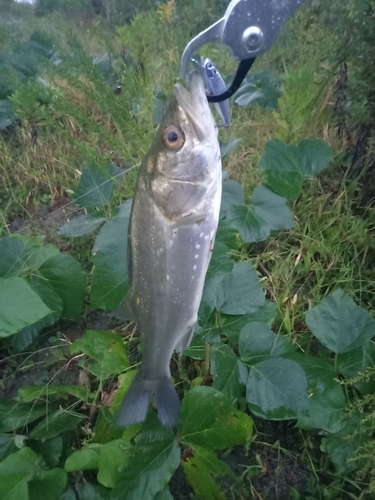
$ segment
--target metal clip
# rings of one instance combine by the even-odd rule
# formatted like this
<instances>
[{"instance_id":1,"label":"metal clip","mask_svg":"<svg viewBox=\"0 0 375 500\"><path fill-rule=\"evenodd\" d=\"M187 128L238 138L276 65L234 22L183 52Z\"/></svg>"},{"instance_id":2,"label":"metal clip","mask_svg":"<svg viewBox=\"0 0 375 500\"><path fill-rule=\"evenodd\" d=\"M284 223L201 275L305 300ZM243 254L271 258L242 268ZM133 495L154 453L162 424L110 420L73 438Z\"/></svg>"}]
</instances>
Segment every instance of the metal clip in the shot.
<instances>
[{"instance_id":1,"label":"metal clip","mask_svg":"<svg viewBox=\"0 0 375 500\"><path fill-rule=\"evenodd\" d=\"M208 96L209 102L219 102L229 98L239 87L256 58L268 50L273 44L282 26L304 0L232 0L225 13L224 17L192 39L185 48L181 61L181 77L186 83L189 70L189 66L194 53L205 44L213 42L221 43L229 47L234 58L240 61L238 69L234 80L230 87L224 93L214 96Z\"/></svg>"}]
</instances>

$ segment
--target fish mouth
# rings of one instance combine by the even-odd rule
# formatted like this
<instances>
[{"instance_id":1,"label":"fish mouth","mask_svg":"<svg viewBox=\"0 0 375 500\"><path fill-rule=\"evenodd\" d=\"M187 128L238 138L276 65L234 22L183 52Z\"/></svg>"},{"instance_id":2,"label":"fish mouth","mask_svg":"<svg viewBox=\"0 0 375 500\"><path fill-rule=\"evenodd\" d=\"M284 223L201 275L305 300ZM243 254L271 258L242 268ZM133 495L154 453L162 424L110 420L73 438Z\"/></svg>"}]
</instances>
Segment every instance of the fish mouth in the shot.
<instances>
[{"instance_id":1,"label":"fish mouth","mask_svg":"<svg viewBox=\"0 0 375 500\"><path fill-rule=\"evenodd\" d=\"M203 75L199 72L195 71L189 74L189 90L179 83L174 86L173 93L177 101L179 106L185 113L189 121L194 128L197 134L199 140L202 140L214 130L216 129L214 120L207 100L204 80Z\"/></svg>"}]
</instances>

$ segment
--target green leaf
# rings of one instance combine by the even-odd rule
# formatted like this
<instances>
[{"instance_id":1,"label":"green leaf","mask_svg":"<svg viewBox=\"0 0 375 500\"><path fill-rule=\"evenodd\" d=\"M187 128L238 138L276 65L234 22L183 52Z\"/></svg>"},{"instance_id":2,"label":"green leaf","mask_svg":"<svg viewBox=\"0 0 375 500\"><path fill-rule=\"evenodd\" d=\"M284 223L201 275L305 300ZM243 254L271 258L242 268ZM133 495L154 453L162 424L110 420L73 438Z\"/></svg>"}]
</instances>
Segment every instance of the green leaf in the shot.
<instances>
[{"instance_id":1,"label":"green leaf","mask_svg":"<svg viewBox=\"0 0 375 500\"><path fill-rule=\"evenodd\" d=\"M168 487L166 487L155 495L154 500L173 500L173 498Z\"/></svg>"},{"instance_id":2,"label":"green leaf","mask_svg":"<svg viewBox=\"0 0 375 500\"><path fill-rule=\"evenodd\" d=\"M182 402L181 411L181 419L179 429L182 442L187 444L196 445L204 447L222 449L237 445L243 445L249 442L252 432L252 420L249 416L233 407L226 397L214 388L201 386L191 389L186 395Z\"/></svg>"},{"instance_id":3,"label":"green leaf","mask_svg":"<svg viewBox=\"0 0 375 500\"><path fill-rule=\"evenodd\" d=\"M31 270L36 271L45 261L54 256L60 254L59 249L51 245L38 245L29 249L27 244L26 246L26 252L25 263Z\"/></svg>"},{"instance_id":4,"label":"green leaf","mask_svg":"<svg viewBox=\"0 0 375 500\"><path fill-rule=\"evenodd\" d=\"M227 219L233 226L237 228L243 240L248 243L263 241L269 237L271 230L280 230L294 228L294 221L293 216L289 208L286 204L286 199L279 196L263 186L258 186L253 192L249 205L236 205L229 208L227 212Z\"/></svg>"},{"instance_id":5,"label":"green leaf","mask_svg":"<svg viewBox=\"0 0 375 500\"><path fill-rule=\"evenodd\" d=\"M44 303L41 299L22 278L16 277L0 280L0 337L7 337L16 333L23 328L32 324L46 317L51 311Z\"/></svg>"},{"instance_id":6,"label":"green leaf","mask_svg":"<svg viewBox=\"0 0 375 500\"><path fill-rule=\"evenodd\" d=\"M63 305L62 301L55 291L51 288L45 280L36 275L32 275L26 281L33 291L41 298L44 303L51 311L51 313L35 323L22 329L10 339L10 343L15 352L22 352L31 345L38 334L42 329L53 325L58 320L63 309Z\"/></svg>"},{"instance_id":7,"label":"green leaf","mask_svg":"<svg viewBox=\"0 0 375 500\"><path fill-rule=\"evenodd\" d=\"M67 430L73 429L83 420L83 416L78 414L70 413L62 409L60 409L49 415L38 424L29 434L31 438L36 439L45 439L52 438L58 435Z\"/></svg>"},{"instance_id":8,"label":"green leaf","mask_svg":"<svg viewBox=\"0 0 375 500\"><path fill-rule=\"evenodd\" d=\"M362 446L369 441L371 433L363 423L364 416L353 414L346 420L345 425L339 433L329 435L322 440L322 444L327 452L330 459L334 465L337 473L344 475L349 473L357 468L357 463L353 460L355 453L360 446Z\"/></svg>"},{"instance_id":9,"label":"green leaf","mask_svg":"<svg viewBox=\"0 0 375 500\"><path fill-rule=\"evenodd\" d=\"M343 353L337 355L338 370L345 378L353 378L357 377L359 373L365 373L368 369L372 371L375 367L375 346L371 341L370 343L366 343L362 346L356 349ZM375 381L373 376L369 376L369 380L356 383L355 387L359 390L362 395L367 394L375 393Z\"/></svg>"},{"instance_id":10,"label":"green leaf","mask_svg":"<svg viewBox=\"0 0 375 500\"><path fill-rule=\"evenodd\" d=\"M239 351L242 361L248 364L253 365L270 358L279 357L294 352L293 346L286 338L281 335L276 335L266 324L257 322L251 322L244 326L240 333L239 340Z\"/></svg>"},{"instance_id":11,"label":"green leaf","mask_svg":"<svg viewBox=\"0 0 375 500\"><path fill-rule=\"evenodd\" d=\"M7 456L18 451L19 448L16 446L15 441L15 436L14 436L10 434L0 434L0 462L4 460Z\"/></svg>"},{"instance_id":12,"label":"green leaf","mask_svg":"<svg viewBox=\"0 0 375 500\"><path fill-rule=\"evenodd\" d=\"M85 235L90 233L94 231L102 225L106 220L102 213L92 213L94 214L89 214L78 217L65 224L59 229L58 234L62 236L71 237L76 237Z\"/></svg>"},{"instance_id":13,"label":"green leaf","mask_svg":"<svg viewBox=\"0 0 375 500\"><path fill-rule=\"evenodd\" d=\"M45 463L51 468L57 467L58 463L63 451L63 441L61 436L57 436L50 439L32 440L28 439L28 444L33 451L42 456Z\"/></svg>"},{"instance_id":14,"label":"green leaf","mask_svg":"<svg viewBox=\"0 0 375 500\"><path fill-rule=\"evenodd\" d=\"M85 386L69 385L51 385L47 384L42 386L33 386L29 387L25 386L20 388L18 394L21 399L26 402L30 402L43 397L49 398L51 396L55 395L60 396L64 394L72 395L79 399L86 400L89 393L89 389Z\"/></svg>"},{"instance_id":15,"label":"green leaf","mask_svg":"<svg viewBox=\"0 0 375 500\"><path fill-rule=\"evenodd\" d=\"M236 181L231 180L223 181L222 188L222 197L220 211L220 217L222 218L226 216L230 208L236 206L245 204L245 197L243 189L241 185Z\"/></svg>"},{"instance_id":16,"label":"green leaf","mask_svg":"<svg viewBox=\"0 0 375 500\"><path fill-rule=\"evenodd\" d=\"M317 176L321 171L328 167L328 166L333 160L333 152L331 146L320 140L309 140L307 139L300 142L297 147L297 151L303 175L306 178Z\"/></svg>"},{"instance_id":17,"label":"green leaf","mask_svg":"<svg viewBox=\"0 0 375 500\"><path fill-rule=\"evenodd\" d=\"M243 242L236 228L233 227L228 221L224 220L220 220L219 223L215 239L215 246L220 243L224 245L229 249L238 250L243 246Z\"/></svg>"},{"instance_id":18,"label":"green leaf","mask_svg":"<svg viewBox=\"0 0 375 500\"><path fill-rule=\"evenodd\" d=\"M341 353L350 351L359 347L367 343L375 335L375 321L364 309L357 305L350 297L346 295L342 289L338 289L327 297L317 306L309 310L306 315L306 321L307 325L314 335L326 347L330 350L336 353Z\"/></svg>"},{"instance_id":19,"label":"green leaf","mask_svg":"<svg viewBox=\"0 0 375 500\"><path fill-rule=\"evenodd\" d=\"M113 309L117 307L126 294L128 289L127 272L127 236L131 205L131 200L128 200L120 206L119 213L102 227L96 239L93 247L92 258L95 267L94 269L90 300L92 308L101 308L109 310Z\"/></svg>"},{"instance_id":20,"label":"green leaf","mask_svg":"<svg viewBox=\"0 0 375 500\"><path fill-rule=\"evenodd\" d=\"M70 346L70 351L73 355L78 352L83 352L98 362L88 364L88 369L101 380L107 379L110 375L119 373L125 368L130 366L129 361L124 348L123 342L121 337L109 331L104 331L88 330L83 337Z\"/></svg>"},{"instance_id":21,"label":"green leaf","mask_svg":"<svg viewBox=\"0 0 375 500\"><path fill-rule=\"evenodd\" d=\"M265 297L256 272L251 262L236 263L232 271L225 274L217 285L215 308L221 312L231 315L240 315L254 313L265 303Z\"/></svg>"},{"instance_id":22,"label":"green leaf","mask_svg":"<svg viewBox=\"0 0 375 500\"><path fill-rule=\"evenodd\" d=\"M45 405L38 405L34 404L32 405L11 401L0 401L0 432L12 432L29 424L40 418L40 417L45 415L46 411Z\"/></svg>"},{"instance_id":23,"label":"green leaf","mask_svg":"<svg viewBox=\"0 0 375 500\"><path fill-rule=\"evenodd\" d=\"M81 486L78 491L78 496L79 500L109 500L109 490L108 490L100 485L94 485L90 483L85 481Z\"/></svg>"},{"instance_id":24,"label":"green leaf","mask_svg":"<svg viewBox=\"0 0 375 500\"><path fill-rule=\"evenodd\" d=\"M220 320L222 332L232 344L238 344L239 342L240 333L244 326L252 322L257 322L266 324L271 326L275 318L277 310L277 304L266 300L263 306L254 313L253 314L234 316L229 316L222 314L220 316Z\"/></svg>"},{"instance_id":25,"label":"green leaf","mask_svg":"<svg viewBox=\"0 0 375 500\"><path fill-rule=\"evenodd\" d=\"M98 469L102 445L96 444L94 445L74 452L66 459L65 463L64 468L66 472L72 472L76 471L85 470Z\"/></svg>"},{"instance_id":26,"label":"green leaf","mask_svg":"<svg viewBox=\"0 0 375 500\"><path fill-rule=\"evenodd\" d=\"M262 169L265 175L268 185L279 195L288 199L295 199L300 195L303 180L302 171L296 146L292 145L288 145L277 139L273 139L267 142L265 152L259 161L259 165Z\"/></svg>"},{"instance_id":27,"label":"green leaf","mask_svg":"<svg viewBox=\"0 0 375 500\"><path fill-rule=\"evenodd\" d=\"M220 145L221 157L223 159L231 153L232 153L241 140L242 139L237 138L229 141Z\"/></svg>"},{"instance_id":28,"label":"green leaf","mask_svg":"<svg viewBox=\"0 0 375 500\"><path fill-rule=\"evenodd\" d=\"M59 467L51 470L41 471L36 478L30 481L29 486L29 500L59 500L67 484L68 477L65 471Z\"/></svg>"},{"instance_id":29,"label":"green leaf","mask_svg":"<svg viewBox=\"0 0 375 500\"><path fill-rule=\"evenodd\" d=\"M29 500L28 483L34 476L37 472L39 468L39 458L30 448L26 447L19 451L8 456L5 460L0 463L0 498L4 500Z\"/></svg>"},{"instance_id":30,"label":"green leaf","mask_svg":"<svg viewBox=\"0 0 375 500\"><path fill-rule=\"evenodd\" d=\"M188 482L198 497L207 500L225 500L226 496L219 488L214 477L228 472L228 467L221 461L210 451L195 445L194 448L189 450L182 462L182 466Z\"/></svg>"},{"instance_id":31,"label":"green leaf","mask_svg":"<svg viewBox=\"0 0 375 500\"><path fill-rule=\"evenodd\" d=\"M180 462L180 450L178 444L175 442L173 432L167 430L158 424L158 428L141 433L138 437L135 444L129 452L128 462L128 466L121 471L116 485L112 491L110 498L112 500L127 500L133 499L152 500L157 493L165 488Z\"/></svg>"},{"instance_id":32,"label":"green leaf","mask_svg":"<svg viewBox=\"0 0 375 500\"><path fill-rule=\"evenodd\" d=\"M122 471L125 467L129 467L129 461L131 454L131 447L130 443L122 439L118 439L113 441L109 442L102 446L99 461L99 469L97 477L99 483L108 488L114 488Z\"/></svg>"},{"instance_id":33,"label":"green leaf","mask_svg":"<svg viewBox=\"0 0 375 500\"><path fill-rule=\"evenodd\" d=\"M309 395L309 407L307 412L301 412L298 416L298 425L303 429L320 429L330 433L335 433L339 431L344 427L345 423L344 419L347 402L342 386L336 380L337 374L332 363L328 360L318 358L299 353L294 353L291 359L299 364L305 373L307 380L307 387Z\"/></svg>"},{"instance_id":34,"label":"green leaf","mask_svg":"<svg viewBox=\"0 0 375 500\"><path fill-rule=\"evenodd\" d=\"M0 262L0 278L7 278L12 276L16 276L24 264L25 258L25 246L23 242L19 239L15 237L8 237L0 240L0 253L1 257Z\"/></svg>"},{"instance_id":35,"label":"green leaf","mask_svg":"<svg viewBox=\"0 0 375 500\"><path fill-rule=\"evenodd\" d=\"M210 358L211 366L211 373L214 377L213 383L213 387L224 394L234 406L243 394L246 385L248 373L246 368L240 361L228 345L223 345L215 349L212 349Z\"/></svg>"},{"instance_id":36,"label":"green leaf","mask_svg":"<svg viewBox=\"0 0 375 500\"><path fill-rule=\"evenodd\" d=\"M301 411L305 411L309 408L307 388L307 380L303 369L295 362L288 359L278 358L271 358L254 365L250 370L247 383L246 398L250 409L258 416L272 420L284 420L296 418Z\"/></svg>"},{"instance_id":37,"label":"green leaf","mask_svg":"<svg viewBox=\"0 0 375 500\"><path fill-rule=\"evenodd\" d=\"M108 165L105 170L92 165L88 165L82 170L82 174L78 185L74 194L75 202L79 207L88 208L94 208L106 205L110 202L114 189L113 174Z\"/></svg>"},{"instance_id":38,"label":"green leaf","mask_svg":"<svg viewBox=\"0 0 375 500\"><path fill-rule=\"evenodd\" d=\"M124 429L117 427L115 421L115 416L111 409L107 407L101 406L96 420L94 431L94 435L91 443L98 443L103 444L112 440L121 438L123 434L124 434ZM127 428L125 432L129 431ZM119 404L122 402L121 400Z\"/></svg>"},{"instance_id":39,"label":"green leaf","mask_svg":"<svg viewBox=\"0 0 375 500\"><path fill-rule=\"evenodd\" d=\"M63 310L61 314L62 318L74 320L79 320L83 307L86 291L86 275L84 270L80 263L73 257L67 254L60 254L50 258L39 267L39 272L61 299L63 303Z\"/></svg>"}]
</instances>

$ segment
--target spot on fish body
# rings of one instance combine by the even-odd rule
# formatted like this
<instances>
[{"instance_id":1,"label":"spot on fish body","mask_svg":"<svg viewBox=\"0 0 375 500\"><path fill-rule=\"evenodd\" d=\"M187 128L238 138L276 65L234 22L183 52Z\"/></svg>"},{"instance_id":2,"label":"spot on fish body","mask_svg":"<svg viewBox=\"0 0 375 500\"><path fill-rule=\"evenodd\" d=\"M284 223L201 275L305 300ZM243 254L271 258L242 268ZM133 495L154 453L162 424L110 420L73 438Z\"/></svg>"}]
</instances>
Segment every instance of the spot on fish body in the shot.
<instances>
[{"instance_id":1,"label":"spot on fish body","mask_svg":"<svg viewBox=\"0 0 375 500\"><path fill-rule=\"evenodd\" d=\"M197 265L194 265L193 268L193 270L196 270L197 269Z\"/></svg>"},{"instance_id":2,"label":"spot on fish body","mask_svg":"<svg viewBox=\"0 0 375 500\"><path fill-rule=\"evenodd\" d=\"M193 257L196 259L200 258L199 257L199 255L197 254Z\"/></svg>"},{"instance_id":3,"label":"spot on fish body","mask_svg":"<svg viewBox=\"0 0 375 500\"><path fill-rule=\"evenodd\" d=\"M194 247L197 249L201 248L200 247L200 245L198 244Z\"/></svg>"}]
</instances>

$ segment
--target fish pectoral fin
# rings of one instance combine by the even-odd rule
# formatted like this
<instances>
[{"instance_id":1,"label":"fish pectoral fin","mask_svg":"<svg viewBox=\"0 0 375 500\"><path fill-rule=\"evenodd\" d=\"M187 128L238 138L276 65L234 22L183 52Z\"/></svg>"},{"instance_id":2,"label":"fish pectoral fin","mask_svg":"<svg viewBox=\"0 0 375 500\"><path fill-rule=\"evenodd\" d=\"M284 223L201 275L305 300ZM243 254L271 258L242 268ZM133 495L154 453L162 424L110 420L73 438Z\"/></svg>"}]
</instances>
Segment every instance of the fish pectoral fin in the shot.
<instances>
[{"instance_id":1,"label":"fish pectoral fin","mask_svg":"<svg viewBox=\"0 0 375 500\"><path fill-rule=\"evenodd\" d=\"M195 214L189 214L182 217L173 224L172 229L177 229L181 227L184 227L189 226L194 224L198 224L204 221L206 217L207 213L199 213Z\"/></svg>"},{"instance_id":2,"label":"fish pectoral fin","mask_svg":"<svg viewBox=\"0 0 375 500\"><path fill-rule=\"evenodd\" d=\"M178 353L182 354L189 346L195 329L195 323L193 326L189 328L189 329L179 341L175 347L175 351Z\"/></svg>"},{"instance_id":3,"label":"fish pectoral fin","mask_svg":"<svg viewBox=\"0 0 375 500\"><path fill-rule=\"evenodd\" d=\"M134 314L131 305L130 300L130 296L126 295L122 302L120 303L118 307L111 311L110 315L108 316L113 317L121 321L131 321L135 323L136 323L135 315Z\"/></svg>"}]
</instances>

